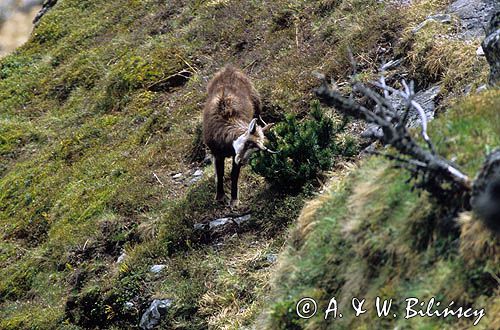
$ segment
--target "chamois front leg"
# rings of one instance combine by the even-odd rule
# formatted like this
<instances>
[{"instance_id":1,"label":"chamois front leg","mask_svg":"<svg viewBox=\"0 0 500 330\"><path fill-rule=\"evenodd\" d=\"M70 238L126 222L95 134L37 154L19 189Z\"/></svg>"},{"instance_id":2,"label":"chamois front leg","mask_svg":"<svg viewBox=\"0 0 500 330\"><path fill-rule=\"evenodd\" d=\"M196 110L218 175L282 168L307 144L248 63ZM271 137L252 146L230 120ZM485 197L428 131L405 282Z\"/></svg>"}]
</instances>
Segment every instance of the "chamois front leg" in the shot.
<instances>
[{"instance_id":1,"label":"chamois front leg","mask_svg":"<svg viewBox=\"0 0 500 330\"><path fill-rule=\"evenodd\" d=\"M216 172L216 200L220 202L225 202L226 198L224 190L224 157L214 157L215 168Z\"/></svg>"},{"instance_id":2,"label":"chamois front leg","mask_svg":"<svg viewBox=\"0 0 500 330\"><path fill-rule=\"evenodd\" d=\"M231 199L230 206L232 207L236 207L239 205L238 192L238 182L240 171L241 166L237 164L236 165L235 158L233 157L231 176Z\"/></svg>"}]
</instances>

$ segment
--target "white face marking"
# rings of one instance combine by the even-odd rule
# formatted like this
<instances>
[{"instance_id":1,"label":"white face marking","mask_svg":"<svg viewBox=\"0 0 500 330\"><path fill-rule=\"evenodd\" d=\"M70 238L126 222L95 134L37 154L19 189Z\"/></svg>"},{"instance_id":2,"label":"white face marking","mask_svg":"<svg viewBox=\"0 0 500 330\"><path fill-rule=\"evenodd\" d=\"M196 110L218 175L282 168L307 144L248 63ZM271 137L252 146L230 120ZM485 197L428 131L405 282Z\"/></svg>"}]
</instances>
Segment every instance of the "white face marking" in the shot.
<instances>
[{"instance_id":1,"label":"white face marking","mask_svg":"<svg viewBox=\"0 0 500 330\"><path fill-rule=\"evenodd\" d=\"M233 141L232 145L235 152L235 160L236 164L244 165L249 159L251 155L255 152L259 150L264 150L265 148L263 144L264 142L264 135L261 127L256 124L256 120L255 119L249 124L249 128L246 133L241 134L237 139ZM249 144L246 143L250 140L253 142Z\"/></svg>"},{"instance_id":2,"label":"white face marking","mask_svg":"<svg viewBox=\"0 0 500 330\"><path fill-rule=\"evenodd\" d=\"M247 138L246 134L241 134L237 139L233 141L233 148L235 152L236 155L239 155L242 151L246 142Z\"/></svg>"}]
</instances>

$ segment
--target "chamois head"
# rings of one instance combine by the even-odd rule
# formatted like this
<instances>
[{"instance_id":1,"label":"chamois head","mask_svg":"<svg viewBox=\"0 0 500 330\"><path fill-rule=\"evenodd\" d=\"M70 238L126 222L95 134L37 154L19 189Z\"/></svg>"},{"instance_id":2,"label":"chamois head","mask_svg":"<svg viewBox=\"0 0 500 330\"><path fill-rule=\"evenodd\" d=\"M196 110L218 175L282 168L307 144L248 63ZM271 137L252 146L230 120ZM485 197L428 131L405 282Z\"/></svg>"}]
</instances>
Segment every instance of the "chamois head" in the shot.
<instances>
[{"instance_id":1,"label":"chamois head","mask_svg":"<svg viewBox=\"0 0 500 330\"><path fill-rule=\"evenodd\" d=\"M249 124L247 131L239 136L236 140L233 141L233 147L235 151L235 163L238 165L245 165L248 161L250 157L255 151L262 150L274 153L276 153L267 148L264 144L266 140L264 133L271 128L275 124L266 124L261 118L260 120L264 123L264 127L259 126L255 117Z\"/></svg>"}]
</instances>

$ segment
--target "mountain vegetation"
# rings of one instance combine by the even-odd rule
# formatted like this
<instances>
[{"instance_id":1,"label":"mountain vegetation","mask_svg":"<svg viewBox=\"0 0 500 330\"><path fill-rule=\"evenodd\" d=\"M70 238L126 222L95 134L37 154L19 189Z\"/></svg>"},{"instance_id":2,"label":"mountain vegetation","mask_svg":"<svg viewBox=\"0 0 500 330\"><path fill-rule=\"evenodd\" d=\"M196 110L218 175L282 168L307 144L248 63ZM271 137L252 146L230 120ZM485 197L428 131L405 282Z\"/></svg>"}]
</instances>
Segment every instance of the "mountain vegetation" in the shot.
<instances>
[{"instance_id":1,"label":"mountain vegetation","mask_svg":"<svg viewBox=\"0 0 500 330\"><path fill-rule=\"evenodd\" d=\"M383 63L396 59L400 64L388 72L387 84L395 84L402 78L415 81L418 91L440 86L429 131L438 152L458 165L473 178L489 153L500 145L500 89L487 86L489 69L486 59L476 54L483 37L464 38L458 33L464 28L456 14L444 22L426 17L446 11L452 0L391 1L363 0L274 1L212 0L137 0L93 1L59 0L41 17L27 43L0 61L0 329L138 329L143 315L154 299L172 299L172 305L162 314L160 326L169 329L278 329L369 328L452 329L470 327L471 319L413 318L379 319L371 312L356 319L350 312L343 320L299 319L294 306L301 297L314 297L323 308L334 295L345 306L351 297L389 297L399 301L408 296L454 300L456 304L487 309L477 329L499 329L500 320L498 235L485 228L472 212L452 212L427 193L412 189L406 170L393 167L389 160L359 152L372 143L360 136L365 124L318 104L313 89L320 84L311 72L318 71L334 79L342 92L349 95L353 58L358 65L357 79L367 82L376 78ZM228 62L240 67L252 78L263 99L263 120L277 123L269 144L284 152L252 159L252 166L244 167L240 180L241 209L230 210L215 203L214 173L201 138L201 114L208 79ZM246 217L250 220L213 230L213 219ZM303 166L302 155L317 156L308 168ZM293 189L286 187L287 175L294 182ZM320 143L326 148L310 150Z\"/></svg>"}]
</instances>

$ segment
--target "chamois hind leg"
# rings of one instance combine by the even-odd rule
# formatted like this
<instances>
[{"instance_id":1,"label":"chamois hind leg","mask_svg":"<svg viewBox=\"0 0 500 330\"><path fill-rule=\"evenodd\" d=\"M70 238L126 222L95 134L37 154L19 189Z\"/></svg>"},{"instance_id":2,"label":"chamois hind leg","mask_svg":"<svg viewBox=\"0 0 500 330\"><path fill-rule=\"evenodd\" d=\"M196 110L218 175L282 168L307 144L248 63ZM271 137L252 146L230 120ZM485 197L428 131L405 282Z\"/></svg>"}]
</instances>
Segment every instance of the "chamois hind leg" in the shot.
<instances>
[{"instance_id":1,"label":"chamois hind leg","mask_svg":"<svg viewBox=\"0 0 500 330\"><path fill-rule=\"evenodd\" d=\"M216 200L221 202L225 202L226 198L224 190L224 157L214 157L215 168L216 172Z\"/></svg>"},{"instance_id":2,"label":"chamois hind leg","mask_svg":"<svg viewBox=\"0 0 500 330\"><path fill-rule=\"evenodd\" d=\"M240 168L241 166L237 164L236 163L233 156L232 168L231 175L231 199L230 206L232 207L236 207L239 205L238 192L238 181L240 172Z\"/></svg>"}]
</instances>

